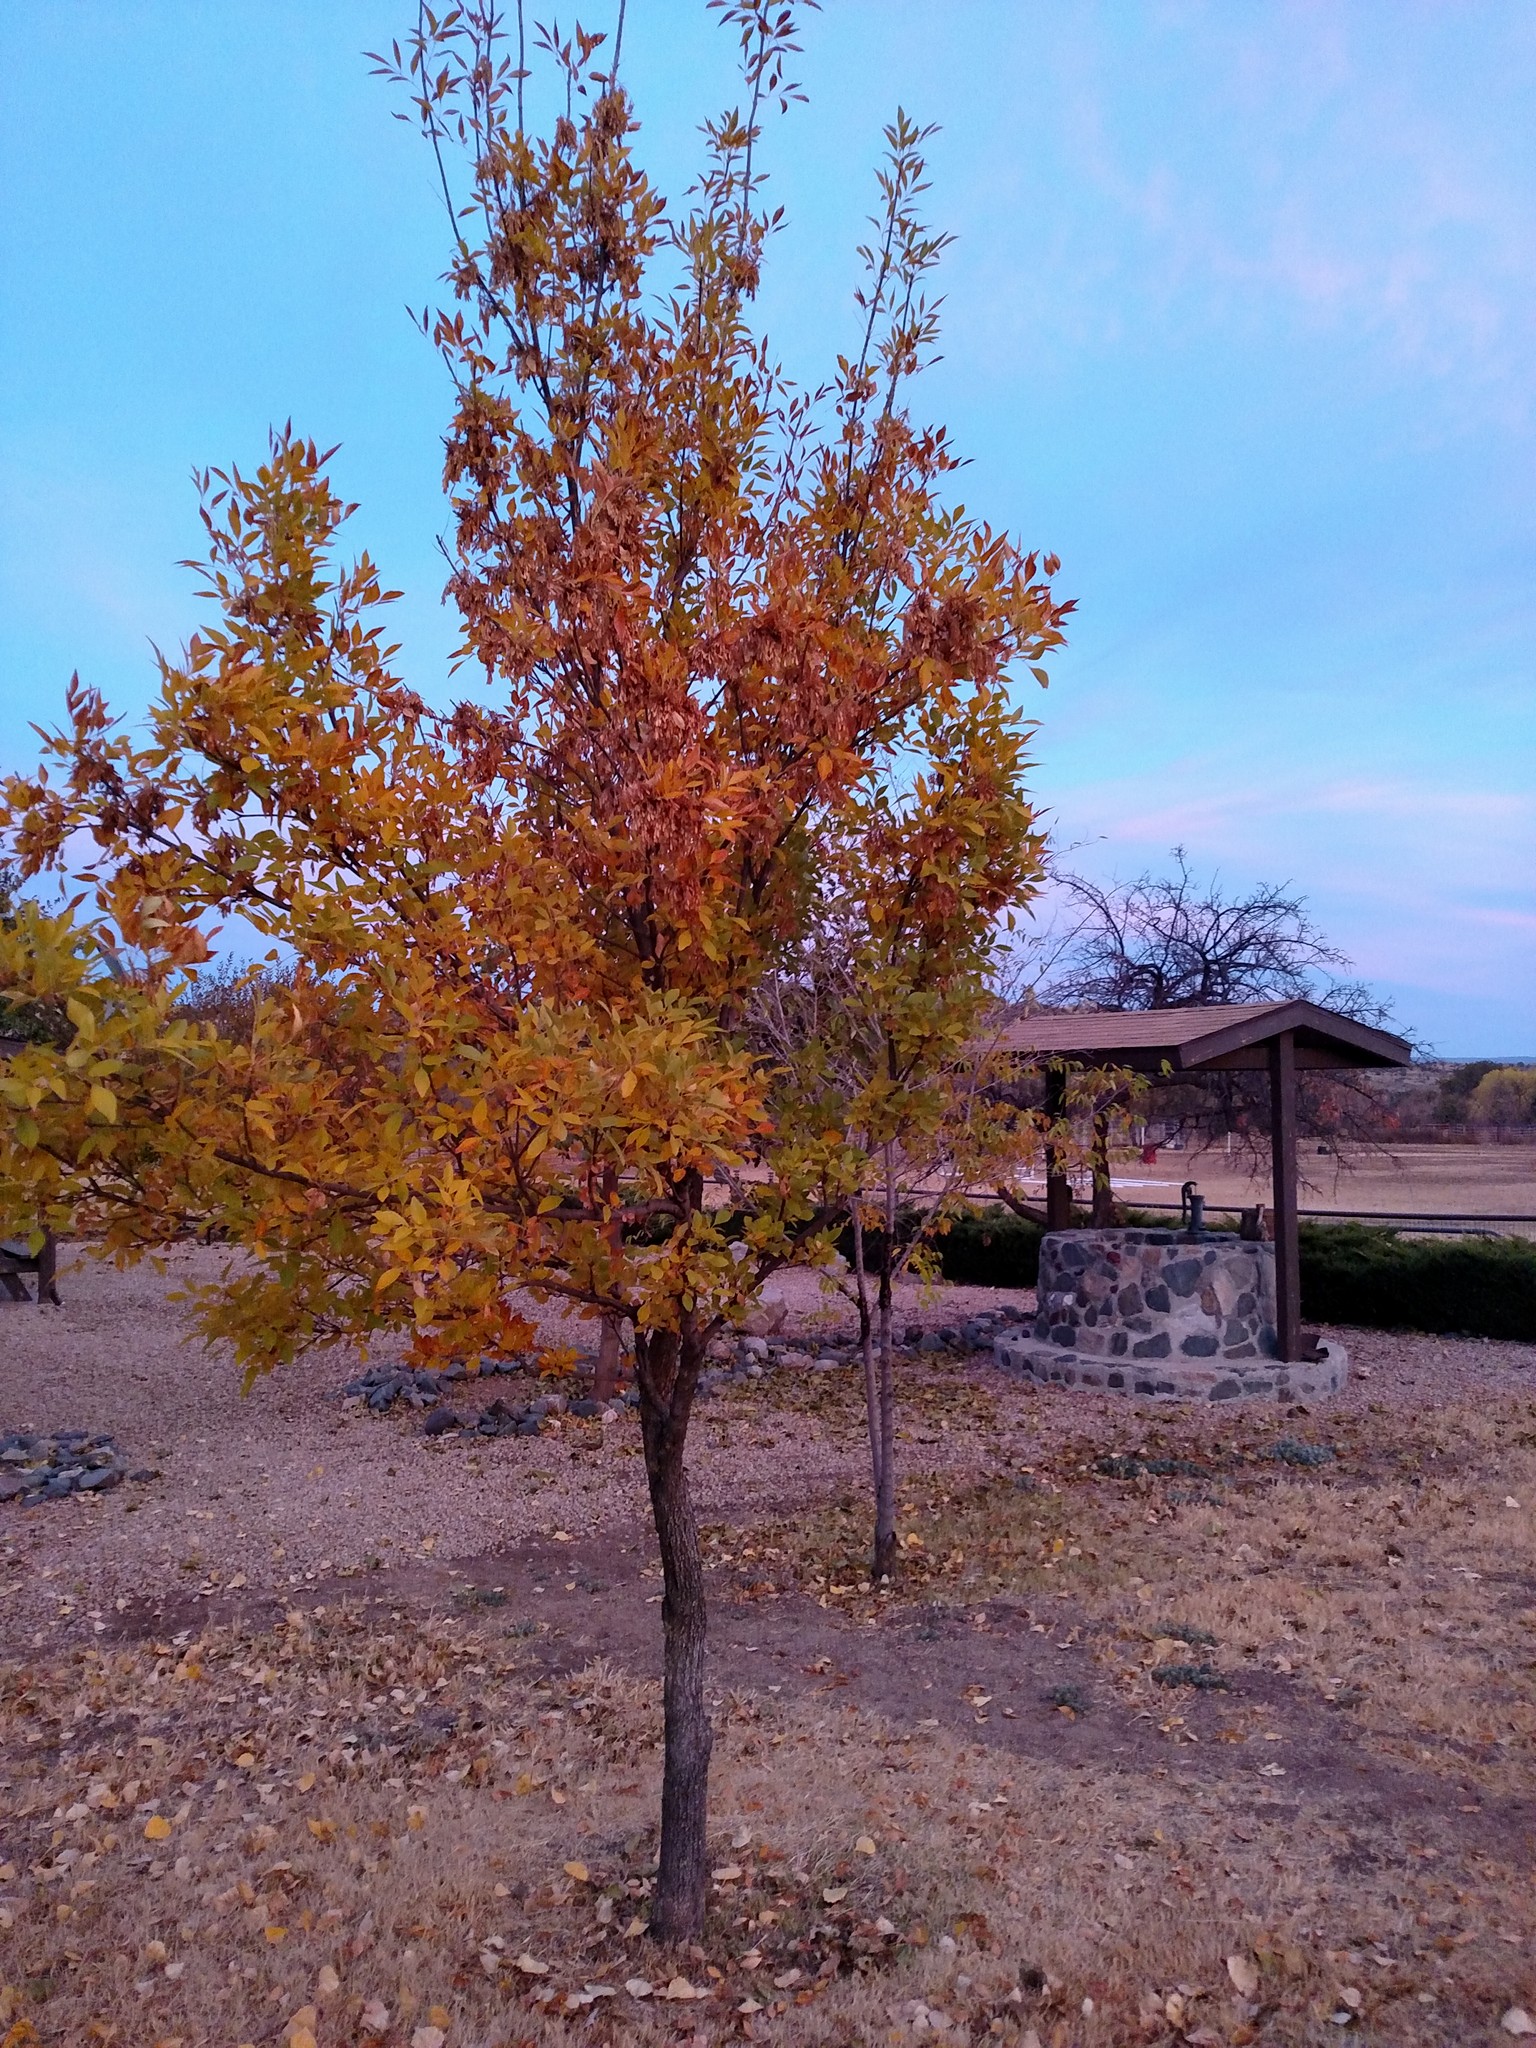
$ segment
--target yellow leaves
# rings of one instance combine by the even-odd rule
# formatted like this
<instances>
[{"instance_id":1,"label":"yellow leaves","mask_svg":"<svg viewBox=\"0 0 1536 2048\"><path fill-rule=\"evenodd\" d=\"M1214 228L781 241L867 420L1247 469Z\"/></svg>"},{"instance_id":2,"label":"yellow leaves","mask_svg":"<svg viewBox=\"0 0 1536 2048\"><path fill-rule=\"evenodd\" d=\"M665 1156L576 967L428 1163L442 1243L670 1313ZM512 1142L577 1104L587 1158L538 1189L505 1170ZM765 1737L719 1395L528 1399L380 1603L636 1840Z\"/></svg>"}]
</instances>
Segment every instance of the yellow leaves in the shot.
<instances>
[{"instance_id":1,"label":"yellow leaves","mask_svg":"<svg viewBox=\"0 0 1536 2048\"><path fill-rule=\"evenodd\" d=\"M858 1855L873 1857L877 1852L877 1845L873 1838L867 1835L860 1835L854 1845L855 1851Z\"/></svg>"},{"instance_id":2,"label":"yellow leaves","mask_svg":"<svg viewBox=\"0 0 1536 2048\"><path fill-rule=\"evenodd\" d=\"M419 1832L424 1829L428 1816L428 1812L426 1808L420 1805L413 1805L408 1808L407 1819L408 1831Z\"/></svg>"},{"instance_id":3,"label":"yellow leaves","mask_svg":"<svg viewBox=\"0 0 1536 2048\"><path fill-rule=\"evenodd\" d=\"M143 1830L144 1838L150 1841L159 1842L169 1839L173 1831L173 1825L170 1819L163 1815L155 1814L148 1819Z\"/></svg>"},{"instance_id":4,"label":"yellow leaves","mask_svg":"<svg viewBox=\"0 0 1536 2048\"><path fill-rule=\"evenodd\" d=\"M631 1068L622 1077L619 1090L622 1099L628 1100L634 1093L639 1079L635 1071Z\"/></svg>"},{"instance_id":5,"label":"yellow leaves","mask_svg":"<svg viewBox=\"0 0 1536 2048\"><path fill-rule=\"evenodd\" d=\"M543 1963L526 1951L525 1951L514 1960L513 1967L526 1976L535 1977L542 1977L549 1974L549 1966Z\"/></svg>"},{"instance_id":6,"label":"yellow leaves","mask_svg":"<svg viewBox=\"0 0 1536 2048\"><path fill-rule=\"evenodd\" d=\"M316 2032L319 2022L317 2006L307 2003L291 2015L283 2030L283 2038L288 2044L288 2048L316 2048Z\"/></svg>"},{"instance_id":7,"label":"yellow leaves","mask_svg":"<svg viewBox=\"0 0 1536 2048\"><path fill-rule=\"evenodd\" d=\"M68 1018L74 1026L79 1038L88 1042L94 1040L97 1034L95 1011L74 996L66 998L65 1008Z\"/></svg>"},{"instance_id":8,"label":"yellow leaves","mask_svg":"<svg viewBox=\"0 0 1536 2048\"><path fill-rule=\"evenodd\" d=\"M578 1883L585 1884L589 1882L589 1873L586 1865L580 1861L574 1860L566 1862L563 1866L564 1873Z\"/></svg>"},{"instance_id":9,"label":"yellow leaves","mask_svg":"<svg viewBox=\"0 0 1536 2048\"><path fill-rule=\"evenodd\" d=\"M108 1123L115 1124L117 1120L118 1108L117 1098L113 1091L100 1083L92 1083L89 1088L88 1097L90 1111Z\"/></svg>"},{"instance_id":10,"label":"yellow leaves","mask_svg":"<svg viewBox=\"0 0 1536 2048\"><path fill-rule=\"evenodd\" d=\"M274 1946L278 1945L286 1938L289 1931L285 1925L270 1923L263 1928L264 1936L268 1943Z\"/></svg>"},{"instance_id":11,"label":"yellow leaves","mask_svg":"<svg viewBox=\"0 0 1536 2048\"><path fill-rule=\"evenodd\" d=\"M308 1831L319 1843L328 1844L334 1840L336 1833L336 1824L328 1819L309 1818L306 1823Z\"/></svg>"}]
</instances>

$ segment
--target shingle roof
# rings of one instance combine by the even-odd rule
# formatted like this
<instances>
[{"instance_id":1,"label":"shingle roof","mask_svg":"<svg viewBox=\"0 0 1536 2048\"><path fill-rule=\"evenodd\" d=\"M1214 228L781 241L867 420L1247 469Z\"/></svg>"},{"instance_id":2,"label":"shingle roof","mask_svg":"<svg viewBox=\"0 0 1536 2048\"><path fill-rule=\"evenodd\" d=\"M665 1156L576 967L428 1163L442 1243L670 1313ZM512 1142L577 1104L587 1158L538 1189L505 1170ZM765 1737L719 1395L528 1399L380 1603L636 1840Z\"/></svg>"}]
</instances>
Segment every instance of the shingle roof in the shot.
<instances>
[{"instance_id":1,"label":"shingle roof","mask_svg":"<svg viewBox=\"0 0 1536 2048\"><path fill-rule=\"evenodd\" d=\"M1000 1035L999 1049L1021 1057L1075 1057L1097 1064L1159 1070L1166 1064L1173 1071L1264 1067L1268 1041L1287 1029L1294 1033L1298 1067L1358 1068L1403 1065L1411 1060L1411 1048L1405 1040L1304 1000L1118 1012L1095 1010L1024 1013L1011 1020Z\"/></svg>"}]
</instances>

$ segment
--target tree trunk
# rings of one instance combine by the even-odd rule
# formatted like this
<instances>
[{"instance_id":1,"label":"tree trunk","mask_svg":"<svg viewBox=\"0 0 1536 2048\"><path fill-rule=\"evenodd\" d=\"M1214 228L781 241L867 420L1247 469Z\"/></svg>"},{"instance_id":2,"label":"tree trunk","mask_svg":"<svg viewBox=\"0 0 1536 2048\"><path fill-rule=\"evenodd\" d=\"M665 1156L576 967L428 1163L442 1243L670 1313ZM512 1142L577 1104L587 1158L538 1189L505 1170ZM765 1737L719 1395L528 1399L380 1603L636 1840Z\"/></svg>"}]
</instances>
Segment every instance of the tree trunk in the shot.
<instances>
[{"instance_id":1,"label":"tree trunk","mask_svg":"<svg viewBox=\"0 0 1536 2048\"><path fill-rule=\"evenodd\" d=\"M593 1398L606 1403L613 1399L617 1391L621 1351L621 1323L615 1316L603 1315L601 1322L599 1348L594 1377ZM607 1226L606 1233L616 1266L622 1256L622 1227L616 1216ZM617 1173L610 1170L605 1180L604 1195L616 1207L619 1196Z\"/></svg>"},{"instance_id":2,"label":"tree trunk","mask_svg":"<svg viewBox=\"0 0 1536 2048\"><path fill-rule=\"evenodd\" d=\"M1095 1114L1093 1124L1092 1160L1092 1194L1091 1221L1096 1228L1112 1227L1115 1221L1115 1210L1110 1167L1107 1112L1101 1111Z\"/></svg>"},{"instance_id":3,"label":"tree trunk","mask_svg":"<svg viewBox=\"0 0 1536 2048\"><path fill-rule=\"evenodd\" d=\"M855 1283L868 1432L872 1467L872 1485L876 1506L877 1531L875 1551L878 1555L878 1506L884 1461L878 1388L874 1355L872 1318L868 1295L864 1236L860 1200L856 1194L851 1204Z\"/></svg>"},{"instance_id":4,"label":"tree trunk","mask_svg":"<svg viewBox=\"0 0 1536 2048\"><path fill-rule=\"evenodd\" d=\"M636 1333L636 1361L647 1476L663 1571L664 1693L664 1762L659 1869L650 1924L651 1935L664 1942L694 1941L703 1929L709 1866L707 1850L708 1772L713 1738L705 1701L706 1597L698 1530L683 1460L689 1414L703 1360L703 1346L686 1322L683 1332Z\"/></svg>"},{"instance_id":5,"label":"tree trunk","mask_svg":"<svg viewBox=\"0 0 1536 2048\"><path fill-rule=\"evenodd\" d=\"M879 1347L879 1378L878 1399L881 1458L876 1477L876 1522L873 1573L876 1583L892 1574L896 1558L895 1492L895 1430L892 1325L892 1274L896 1251L897 1202L890 1145L886 1145L886 1223L878 1289Z\"/></svg>"},{"instance_id":6,"label":"tree trunk","mask_svg":"<svg viewBox=\"0 0 1536 2048\"><path fill-rule=\"evenodd\" d=\"M617 1319L606 1315L602 1318L599 1345L591 1396L597 1401L610 1402L616 1395L621 1355L621 1329Z\"/></svg>"}]
</instances>

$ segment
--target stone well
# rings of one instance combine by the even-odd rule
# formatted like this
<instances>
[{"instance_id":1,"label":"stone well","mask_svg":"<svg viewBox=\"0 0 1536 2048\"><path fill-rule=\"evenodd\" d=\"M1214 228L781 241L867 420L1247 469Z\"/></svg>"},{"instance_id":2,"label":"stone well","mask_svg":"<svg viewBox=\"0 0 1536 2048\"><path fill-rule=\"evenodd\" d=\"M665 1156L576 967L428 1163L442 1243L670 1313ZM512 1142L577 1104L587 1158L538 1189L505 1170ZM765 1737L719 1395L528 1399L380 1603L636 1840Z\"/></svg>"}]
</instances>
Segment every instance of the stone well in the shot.
<instances>
[{"instance_id":1,"label":"stone well","mask_svg":"<svg viewBox=\"0 0 1536 2048\"><path fill-rule=\"evenodd\" d=\"M1274 1246L1225 1233L1206 1233L1197 1240L1169 1229L1113 1229L1050 1233L1042 1241L1035 1321L995 1341L997 1363L1047 1382L1089 1389L1212 1400L1257 1397L1285 1400L1336 1392L1344 1382L1348 1362L1340 1346L1324 1343L1317 1360L1287 1363L1276 1358Z\"/></svg>"}]
</instances>

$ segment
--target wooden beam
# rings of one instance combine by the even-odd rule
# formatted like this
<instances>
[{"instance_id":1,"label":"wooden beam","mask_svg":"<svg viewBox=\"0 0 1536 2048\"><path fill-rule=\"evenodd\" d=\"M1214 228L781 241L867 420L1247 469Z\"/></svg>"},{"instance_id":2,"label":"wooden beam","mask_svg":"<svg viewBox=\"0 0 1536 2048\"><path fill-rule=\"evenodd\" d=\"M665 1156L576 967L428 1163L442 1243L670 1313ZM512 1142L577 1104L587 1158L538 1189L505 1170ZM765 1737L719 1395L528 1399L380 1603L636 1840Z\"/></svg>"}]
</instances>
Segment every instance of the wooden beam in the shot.
<instances>
[{"instance_id":1,"label":"wooden beam","mask_svg":"<svg viewBox=\"0 0 1536 2048\"><path fill-rule=\"evenodd\" d=\"M1275 1259L1277 1355L1281 1361L1294 1362L1301 1358L1301 1331L1297 1183L1297 1128L1294 1033L1284 1030L1269 1041L1270 1108Z\"/></svg>"}]
</instances>

